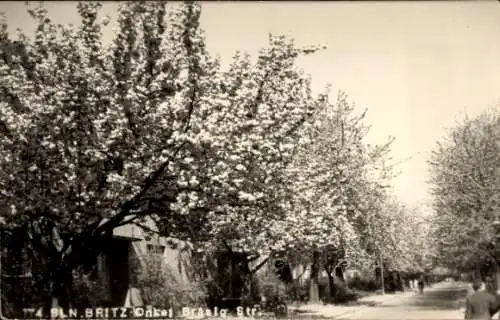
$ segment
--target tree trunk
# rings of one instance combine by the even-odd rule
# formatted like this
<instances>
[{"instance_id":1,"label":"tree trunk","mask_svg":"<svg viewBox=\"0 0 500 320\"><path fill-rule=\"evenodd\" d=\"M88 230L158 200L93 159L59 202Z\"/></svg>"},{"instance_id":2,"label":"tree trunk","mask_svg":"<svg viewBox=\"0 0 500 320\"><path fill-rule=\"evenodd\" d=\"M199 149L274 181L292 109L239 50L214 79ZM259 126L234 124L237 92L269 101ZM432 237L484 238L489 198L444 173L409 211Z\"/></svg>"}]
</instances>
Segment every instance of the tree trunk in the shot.
<instances>
[{"instance_id":1,"label":"tree trunk","mask_svg":"<svg viewBox=\"0 0 500 320\"><path fill-rule=\"evenodd\" d=\"M315 251L313 253L313 260L311 266L310 286L309 289L309 302L314 303L316 303L320 301L319 294L319 287L318 283L319 273L320 268L319 267L319 252Z\"/></svg>"},{"instance_id":2,"label":"tree trunk","mask_svg":"<svg viewBox=\"0 0 500 320\"><path fill-rule=\"evenodd\" d=\"M42 308L42 312L43 318L47 319L51 319L51 314L50 309L51 311L53 300L52 302L53 297L52 290L52 283L51 281L47 281L47 283L43 291L45 293L43 297L42 298L43 303Z\"/></svg>"},{"instance_id":3,"label":"tree trunk","mask_svg":"<svg viewBox=\"0 0 500 320\"><path fill-rule=\"evenodd\" d=\"M339 269L335 264L331 265L326 264L324 267L325 273L327 274L328 280L328 294L330 298L334 298L336 294L336 285L335 280L338 279L339 274L337 269Z\"/></svg>"},{"instance_id":4,"label":"tree trunk","mask_svg":"<svg viewBox=\"0 0 500 320\"><path fill-rule=\"evenodd\" d=\"M384 267L382 259L380 257L380 272L381 286L382 294L385 294L385 281L384 276L385 278L384 271Z\"/></svg>"},{"instance_id":5,"label":"tree trunk","mask_svg":"<svg viewBox=\"0 0 500 320\"><path fill-rule=\"evenodd\" d=\"M492 265L491 269L489 273L491 277L492 281L492 285L494 286L495 293L500 287L500 276L499 271L500 273L500 267L497 261L494 261Z\"/></svg>"},{"instance_id":6,"label":"tree trunk","mask_svg":"<svg viewBox=\"0 0 500 320\"><path fill-rule=\"evenodd\" d=\"M498 290L500 283L500 267L498 262L495 258L494 264L492 281L494 286L495 286L493 294L495 295L495 302L493 306L491 311L493 315L494 314L497 313L500 309L500 296L496 294Z\"/></svg>"},{"instance_id":7,"label":"tree trunk","mask_svg":"<svg viewBox=\"0 0 500 320\"><path fill-rule=\"evenodd\" d=\"M329 294L330 298L334 298L335 296L336 290L335 283L334 279L335 280L334 276L330 273L327 272L328 280L329 290Z\"/></svg>"},{"instance_id":8,"label":"tree trunk","mask_svg":"<svg viewBox=\"0 0 500 320\"><path fill-rule=\"evenodd\" d=\"M476 269L473 274L473 280L476 279L481 279L483 275L481 271L480 267L476 267Z\"/></svg>"},{"instance_id":9,"label":"tree trunk","mask_svg":"<svg viewBox=\"0 0 500 320\"><path fill-rule=\"evenodd\" d=\"M68 263L61 252L47 250L44 254L36 253L33 256L35 263L32 267L34 272L38 277L37 286L42 289L42 313L44 317L50 317L50 310L54 307L61 307L66 313L71 308L75 307L75 294L73 284L73 270L74 264ZM74 253L75 257L78 257L78 253ZM69 256L65 257L71 260Z\"/></svg>"},{"instance_id":10,"label":"tree trunk","mask_svg":"<svg viewBox=\"0 0 500 320\"><path fill-rule=\"evenodd\" d=\"M344 273L342 268L341 267L337 267L335 270L335 274L336 278L342 281L345 281Z\"/></svg>"},{"instance_id":11,"label":"tree trunk","mask_svg":"<svg viewBox=\"0 0 500 320\"><path fill-rule=\"evenodd\" d=\"M56 307L53 302L57 300L57 307L59 307L67 313L69 309L75 306L75 300L73 288L72 270L62 270L59 272L54 272L50 277L46 285L46 295L43 299L43 304L42 311L44 318L46 317L51 318L50 312L51 308Z\"/></svg>"}]
</instances>

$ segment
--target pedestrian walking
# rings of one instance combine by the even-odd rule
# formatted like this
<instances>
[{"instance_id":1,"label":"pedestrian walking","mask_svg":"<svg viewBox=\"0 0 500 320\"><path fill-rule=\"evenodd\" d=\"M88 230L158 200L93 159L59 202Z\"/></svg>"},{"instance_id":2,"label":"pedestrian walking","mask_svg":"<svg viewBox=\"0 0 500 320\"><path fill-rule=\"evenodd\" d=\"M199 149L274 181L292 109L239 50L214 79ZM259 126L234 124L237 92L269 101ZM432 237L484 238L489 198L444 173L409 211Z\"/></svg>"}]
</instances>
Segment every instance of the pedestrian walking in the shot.
<instances>
[{"instance_id":1,"label":"pedestrian walking","mask_svg":"<svg viewBox=\"0 0 500 320\"><path fill-rule=\"evenodd\" d=\"M421 276L418 281L418 285L419 291L422 295L423 294L424 286L424 278L425 277Z\"/></svg>"},{"instance_id":2,"label":"pedestrian walking","mask_svg":"<svg viewBox=\"0 0 500 320\"><path fill-rule=\"evenodd\" d=\"M500 310L500 295L497 289L496 281L492 278L488 277L485 282L485 290L486 290L493 295L495 299L494 302L492 309L490 313L492 317ZM498 318L500 319L500 313Z\"/></svg>"},{"instance_id":3,"label":"pedestrian walking","mask_svg":"<svg viewBox=\"0 0 500 320\"><path fill-rule=\"evenodd\" d=\"M484 320L491 320L496 303L495 296L490 292L491 288L491 284L486 283L486 288L483 292L479 290L482 284L480 280L474 281L472 286L474 291L471 295L467 297L466 302L465 319Z\"/></svg>"}]
</instances>

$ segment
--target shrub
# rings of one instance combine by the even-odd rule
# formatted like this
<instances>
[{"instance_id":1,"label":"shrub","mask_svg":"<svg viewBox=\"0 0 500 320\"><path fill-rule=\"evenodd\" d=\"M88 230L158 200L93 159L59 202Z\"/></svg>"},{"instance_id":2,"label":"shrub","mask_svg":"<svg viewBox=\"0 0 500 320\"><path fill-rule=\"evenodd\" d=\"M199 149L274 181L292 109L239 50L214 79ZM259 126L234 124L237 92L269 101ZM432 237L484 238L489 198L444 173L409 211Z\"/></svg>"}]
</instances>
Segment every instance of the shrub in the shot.
<instances>
[{"instance_id":1,"label":"shrub","mask_svg":"<svg viewBox=\"0 0 500 320\"><path fill-rule=\"evenodd\" d=\"M360 291L371 292L375 291L379 289L379 286L375 280L375 279L371 278L356 276L349 281L349 286L350 288L360 290Z\"/></svg>"},{"instance_id":2,"label":"shrub","mask_svg":"<svg viewBox=\"0 0 500 320\"><path fill-rule=\"evenodd\" d=\"M336 288L335 291L335 295L333 298L334 303L345 303L353 301L355 301L358 299L358 295L353 291L346 287L345 283L341 281L336 281L335 284Z\"/></svg>"},{"instance_id":3,"label":"shrub","mask_svg":"<svg viewBox=\"0 0 500 320\"><path fill-rule=\"evenodd\" d=\"M209 279L205 281L205 286L207 294L206 301L206 303L209 308L220 307L221 305L221 301L223 300L224 296L224 291L219 284L215 279Z\"/></svg>"},{"instance_id":4,"label":"shrub","mask_svg":"<svg viewBox=\"0 0 500 320\"><path fill-rule=\"evenodd\" d=\"M30 276L11 278L4 278L1 282L1 300L2 314L8 318L22 318L26 316L22 310L25 308L38 308L42 306L43 302L41 299L44 291L43 282L39 274L36 273ZM94 307L101 306L105 298L104 292L97 282L90 279L91 278L79 269L73 271L73 286L72 297L75 303L73 307L78 308Z\"/></svg>"},{"instance_id":5,"label":"shrub","mask_svg":"<svg viewBox=\"0 0 500 320\"><path fill-rule=\"evenodd\" d=\"M353 301L357 300L358 296L355 292L349 289L343 281L337 280L334 281L335 289L335 294L331 297L328 281L327 279L322 279L319 284L319 291L321 299L325 303L344 303Z\"/></svg>"},{"instance_id":6,"label":"shrub","mask_svg":"<svg viewBox=\"0 0 500 320\"><path fill-rule=\"evenodd\" d=\"M23 308L32 307L36 307L41 305L41 301L39 297L41 296L41 288L37 284L33 277L23 277L21 278L2 278L0 291L1 293L1 311L3 316L7 318L20 318L24 317Z\"/></svg>"},{"instance_id":7,"label":"shrub","mask_svg":"<svg viewBox=\"0 0 500 320\"><path fill-rule=\"evenodd\" d=\"M255 275L248 275L245 283L245 287L243 291L241 303L245 306L252 306L259 303L261 299L262 293L261 295L262 289L259 282L259 278Z\"/></svg>"},{"instance_id":8,"label":"shrub","mask_svg":"<svg viewBox=\"0 0 500 320\"><path fill-rule=\"evenodd\" d=\"M90 276L84 273L81 269L73 270L73 297L77 304L77 308L97 307L102 305L106 299L106 295L97 280L92 280Z\"/></svg>"},{"instance_id":9,"label":"shrub","mask_svg":"<svg viewBox=\"0 0 500 320\"><path fill-rule=\"evenodd\" d=\"M160 256L149 256L144 258L144 262L141 266L136 266L137 282L138 289L140 289L145 305L151 305L158 308L172 308L176 309L187 305L195 307L201 307L205 306L206 292L204 288L204 283L196 281L184 281L177 275L177 271L168 266Z\"/></svg>"},{"instance_id":10,"label":"shrub","mask_svg":"<svg viewBox=\"0 0 500 320\"><path fill-rule=\"evenodd\" d=\"M294 291L292 296L294 301L299 302L304 302L308 301L309 291L309 282L308 280L303 282L295 281L294 284Z\"/></svg>"},{"instance_id":11,"label":"shrub","mask_svg":"<svg viewBox=\"0 0 500 320\"><path fill-rule=\"evenodd\" d=\"M264 311L273 313L277 316L286 316L287 310L282 308L286 303L290 296L289 287L284 282L279 279L277 275L269 270L262 270L262 271L254 275L255 282L254 282L257 287L254 294L260 295L263 299L260 304Z\"/></svg>"},{"instance_id":12,"label":"shrub","mask_svg":"<svg viewBox=\"0 0 500 320\"><path fill-rule=\"evenodd\" d=\"M269 297L280 296L284 294L284 289L285 287L283 283L276 275L271 272L265 270L260 272L255 275L256 280L259 290L259 294L267 298Z\"/></svg>"}]
</instances>

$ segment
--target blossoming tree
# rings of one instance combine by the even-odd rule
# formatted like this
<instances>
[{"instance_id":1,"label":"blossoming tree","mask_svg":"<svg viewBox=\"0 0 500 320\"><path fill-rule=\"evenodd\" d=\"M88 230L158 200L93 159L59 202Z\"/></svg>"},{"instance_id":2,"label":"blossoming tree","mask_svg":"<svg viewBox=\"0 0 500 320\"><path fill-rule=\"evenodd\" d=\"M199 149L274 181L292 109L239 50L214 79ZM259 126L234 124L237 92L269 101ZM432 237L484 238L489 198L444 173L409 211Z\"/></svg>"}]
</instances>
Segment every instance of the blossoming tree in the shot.
<instances>
[{"instance_id":1,"label":"blossoming tree","mask_svg":"<svg viewBox=\"0 0 500 320\"><path fill-rule=\"evenodd\" d=\"M500 115L498 107L493 107L474 117L470 118L466 117L455 125L438 143L429 162L431 173L431 181L434 213L433 218L433 231L439 263L453 270L458 270L462 272L481 271L485 273L491 273L500 269L498 265L498 252L495 252L496 232L493 222L498 218L500 177Z\"/></svg>"},{"instance_id":2,"label":"blossoming tree","mask_svg":"<svg viewBox=\"0 0 500 320\"><path fill-rule=\"evenodd\" d=\"M310 92L309 80L293 65L297 55L314 52L316 48L298 49L285 37L270 37L270 48L262 50L255 65L244 55L236 55L229 70L223 71L218 60L211 58L205 49L203 35L199 27L200 5L186 2L170 11L162 2L129 2L120 6L117 31L111 44L102 43L101 30L105 22L98 20L99 3L78 4L81 23L78 27L54 25L43 6L28 10L38 24L33 40L20 32L16 40L11 39L3 22L1 32L0 88L3 92L0 111L1 193L0 203L8 210L2 214L2 229L12 240L15 233L28 248L45 293L44 308L48 312L53 296L64 307L74 306L71 281L71 270L90 263L99 252L101 240L111 236L115 227L140 220L144 216L154 216L165 234L211 244L214 239L225 240L232 247L248 250L265 246L260 240L270 227L269 220L277 221L283 214L286 195L281 173L290 159L299 130L316 106Z\"/></svg>"},{"instance_id":3,"label":"blossoming tree","mask_svg":"<svg viewBox=\"0 0 500 320\"><path fill-rule=\"evenodd\" d=\"M329 277L330 292L333 297L335 289L333 272L349 263L355 263L367 257L362 241L363 223L373 204L383 193L377 194L382 187L382 173L377 167L384 158L389 148L390 143L383 146L370 147L364 140L369 128L363 122L364 114L357 115L353 105L348 104L346 94L340 93L334 103L329 102L329 95L325 94L318 111L305 128L299 149L289 172L292 179L293 193L292 208L284 221L293 245L290 250L302 252L303 262L311 264L311 275L310 300L318 300L318 276L323 269ZM372 169L378 172L377 176L369 176Z\"/></svg>"},{"instance_id":4,"label":"blossoming tree","mask_svg":"<svg viewBox=\"0 0 500 320\"><path fill-rule=\"evenodd\" d=\"M205 148L202 122L206 115L200 105L202 96L209 88L211 61L206 54L198 24L200 9L197 4L187 4L168 15L163 3L126 3L121 6L118 19L118 30L111 44L101 43L102 22L98 21L99 3L80 3L77 8L82 21L79 27L54 25L44 7L30 8L29 12L38 25L33 39L21 33L13 41L7 33L7 25L2 24L0 65L2 98L0 112L0 121L3 135L0 139L2 206L7 209L2 215L2 226L11 233L16 229L28 245L32 260L36 262L36 273L41 276L43 289L47 294L44 307L47 311L54 296L64 308L76 303L72 301L71 270L92 260L99 250L98 239L110 236L114 228L164 208L166 213L176 210L175 204L192 188L182 183L188 173L196 172L196 164L189 161L190 157Z\"/></svg>"}]
</instances>

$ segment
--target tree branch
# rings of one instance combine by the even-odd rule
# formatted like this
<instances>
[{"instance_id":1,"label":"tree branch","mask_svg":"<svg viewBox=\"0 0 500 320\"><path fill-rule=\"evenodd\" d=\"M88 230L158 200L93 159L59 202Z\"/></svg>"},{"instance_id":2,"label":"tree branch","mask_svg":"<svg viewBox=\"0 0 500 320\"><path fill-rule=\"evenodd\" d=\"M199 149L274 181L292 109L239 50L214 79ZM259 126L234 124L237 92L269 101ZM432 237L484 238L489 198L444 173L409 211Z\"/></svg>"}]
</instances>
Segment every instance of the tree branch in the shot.
<instances>
[{"instance_id":1,"label":"tree branch","mask_svg":"<svg viewBox=\"0 0 500 320\"><path fill-rule=\"evenodd\" d=\"M120 210L116 215L112 217L106 222L99 227L96 227L93 233L95 235L104 232L109 232L109 230L115 227L134 207L137 203L146 193L154 184L160 177L165 169L171 161L178 153L185 142L178 147L169 159L165 161L153 172L148 176L144 183L144 185L139 193L138 193L131 199L127 201L121 206Z\"/></svg>"},{"instance_id":2,"label":"tree branch","mask_svg":"<svg viewBox=\"0 0 500 320\"><path fill-rule=\"evenodd\" d=\"M154 230L149 227L142 224L138 222L134 223L133 224L139 227L148 232L150 232L160 236L162 236L161 232L160 232L156 230Z\"/></svg>"},{"instance_id":3,"label":"tree branch","mask_svg":"<svg viewBox=\"0 0 500 320\"><path fill-rule=\"evenodd\" d=\"M230 254L234 254L234 253L232 249L229 244L228 244L226 239L223 239L222 242L223 244Z\"/></svg>"},{"instance_id":4,"label":"tree branch","mask_svg":"<svg viewBox=\"0 0 500 320\"><path fill-rule=\"evenodd\" d=\"M308 269L309 271L309 266L306 266L302 272L302 273L297 276L296 279L300 279L306 272Z\"/></svg>"},{"instance_id":5,"label":"tree branch","mask_svg":"<svg viewBox=\"0 0 500 320\"><path fill-rule=\"evenodd\" d=\"M260 263L252 270L250 271L253 275L255 273L260 269L268 262L272 255L272 254L270 255Z\"/></svg>"},{"instance_id":6,"label":"tree branch","mask_svg":"<svg viewBox=\"0 0 500 320\"><path fill-rule=\"evenodd\" d=\"M257 256L247 258L247 263L248 263L252 262L256 260L260 257L262 256L258 255L255 255Z\"/></svg>"}]
</instances>

